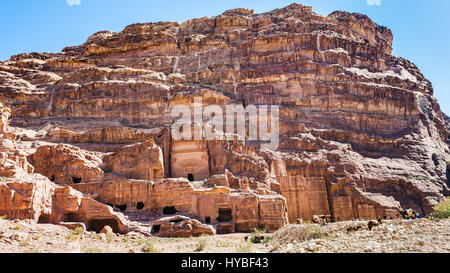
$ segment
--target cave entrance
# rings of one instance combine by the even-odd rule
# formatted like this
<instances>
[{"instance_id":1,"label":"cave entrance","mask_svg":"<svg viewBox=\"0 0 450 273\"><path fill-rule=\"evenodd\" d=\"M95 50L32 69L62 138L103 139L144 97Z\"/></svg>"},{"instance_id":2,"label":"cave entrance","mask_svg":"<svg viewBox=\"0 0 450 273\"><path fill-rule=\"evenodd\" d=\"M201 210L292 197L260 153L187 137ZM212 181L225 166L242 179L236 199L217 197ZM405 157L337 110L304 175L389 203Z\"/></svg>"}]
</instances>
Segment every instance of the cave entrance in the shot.
<instances>
[{"instance_id":1,"label":"cave entrance","mask_svg":"<svg viewBox=\"0 0 450 273\"><path fill-rule=\"evenodd\" d=\"M206 224L210 224L211 222L211 217L207 216L206 218L205 216L205 222Z\"/></svg>"},{"instance_id":2,"label":"cave entrance","mask_svg":"<svg viewBox=\"0 0 450 273\"><path fill-rule=\"evenodd\" d=\"M48 214L41 214L38 220L39 225L40 224L47 224L51 223L50 219L50 215Z\"/></svg>"},{"instance_id":3,"label":"cave entrance","mask_svg":"<svg viewBox=\"0 0 450 273\"><path fill-rule=\"evenodd\" d=\"M72 180L74 184L78 184L82 182L82 178L76 177L72 177Z\"/></svg>"},{"instance_id":4,"label":"cave entrance","mask_svg":"<svg viewBox=\"0 0 450 273\"><path fill-rule=\"evenodd\" d=\"M142 202L138 202L136 206L137 211L138 210L142 210L145 206L146 205Z\"/></svg>"},{"instance_id":5,"label":"cave entrance","mask_svg":"<svg viewBox=\"0 0 450 273\"><path fill-rule=\"evenodd\" d=\"M189 173L188 176L188 180L192 182L196 181L194 179L194 175L191 173Z\"/></svg>"},{"instance_id":6,"label":"cave entrance","mask_svg":"<svg viewBox=\"0 0 450 273\"><path fill-rule=\"evenodd\" d=\"M118 233L118 231L119 229L117 220L109 218L110 219L93 219L89 220L88 225L88 230L91 231L95 231L96 233L100 233L102 229L106 226L110 226L112 229L114 233Z\"/></svg>"},{"instance_id":7,"label":"cave entrance","mask_svg":"<svg viewBox=\"0 0 450 273\"><path fill-rule=\"evenodd\" d=\"M177 213L177 211L175 207L173 206L166 206L165 208L164 206L163 213L165 215L172 215Z\"/></svg>"},{"instance_id":8,"label":"cave entrance","mask_svg":"<svg viewBox=\"0 0 450 273\"><path fill-rule=\"evenodd\" d=\"M151 234L156 234L160 232L161 226L159 225L153 225L151 230Z\"/></svg>"},{"instance_id":9,"label":"cave entrance","mask_svg":"<svg viewBox=\"0 0 450 273\"><path fill-rule=\"evenodd\" d=\"M127 210L127 205L116 205L117 208L121 210L120 211L124 212L125 211Z\"/></svg>"},{"instance_id":10,"label":"cave entrance","mask_svg":"<svg viewBox=\"0 0 450 273\"><path fill-rule=\"evenodd\" d=\"M55 182L56 178L55 179L55 175L52 175L50 179L51 182Z\"/></svg>"},{"instance_id":11,"label":"cave entrance","mask_svg":"<svg viewBox=\"0 0 450 273\"><path fill-rule=\"evenodd\" d=\"M63 219L64 222L80 222L80 220L77 213L65 213Z\"/></svg>"},{"instance_id":12,"label":"cave entrance","mask_svg":"<svg viewBox=\"0 0 450 273\"><path fill-rule=\"evenodd\" d=\"M217 219L218 222L227 222L232 221L232 212L231 208L220 208L219 211L219 217Z\"/></svg>"}]
</instances>

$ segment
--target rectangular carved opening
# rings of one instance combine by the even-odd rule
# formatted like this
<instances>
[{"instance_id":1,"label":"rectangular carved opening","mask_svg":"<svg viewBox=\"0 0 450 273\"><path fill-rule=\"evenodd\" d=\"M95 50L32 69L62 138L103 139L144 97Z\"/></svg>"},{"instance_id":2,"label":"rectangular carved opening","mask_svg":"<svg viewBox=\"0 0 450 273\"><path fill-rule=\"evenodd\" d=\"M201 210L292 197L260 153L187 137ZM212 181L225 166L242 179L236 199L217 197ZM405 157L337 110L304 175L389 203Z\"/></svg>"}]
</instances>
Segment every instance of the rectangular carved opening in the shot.
<instances>
[{"instance_id":1,"label":"rectangular carved opening","mask_svg":"<svg viewBox=\"0 0 450 273\"><path fill-rule=\"evenodd\" d=\"M231 208L219 208L219 217L217 219L218 222L227 222L232 221L232 212Z\"/></svg>"}]
</instances>

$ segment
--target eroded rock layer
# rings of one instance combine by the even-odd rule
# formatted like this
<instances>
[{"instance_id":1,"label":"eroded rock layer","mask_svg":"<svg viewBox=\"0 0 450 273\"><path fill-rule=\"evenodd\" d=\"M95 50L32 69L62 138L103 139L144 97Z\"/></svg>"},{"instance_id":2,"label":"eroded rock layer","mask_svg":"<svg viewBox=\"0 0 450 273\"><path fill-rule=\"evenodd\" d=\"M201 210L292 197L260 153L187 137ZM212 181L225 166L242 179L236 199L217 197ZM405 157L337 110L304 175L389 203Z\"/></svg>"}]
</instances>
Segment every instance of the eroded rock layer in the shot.
<instances>
[{"instance_id":1,"label":"eroded rock layer","mask_svg":"<svg viewBox=\"0 0 450 273\"><path fill-rule=\"evenodd\" d=\"M0 97L11 108L11 135L1 125L0 132L6 137L1 149L7 149L15 142L15 153L2 153L0 175L10 177L17 168L37 177L39 173L58 184L73 187L95 199L125 212L153 217L171 214L183 214L215 226L217 232L249 231L258 226L272 231L299 218L309 220L315 215L331 215L337 220L396 216L400 208L413 208L426 215L435 203L450 192L449 175L449 118L442 113L433 93L432 85L412 62L392 55L393 35L388 28L377 25L364 15L338 11L324 17L314 13L310 7L294 4L283 8L260 14L244 9L231 10L212 18L198 18L183 23L167 22L128 25L122 32L101 31L93 35L82 45L66 48L59 54L41 53L20 54L0 64ZM170 128L174 121L170 114L173 106L183 104L193 107L195 98L202 98L203 105L280 105L280 145L276 151L260 150L260 142L241 139L185 142L174 141ZM0 210L21 217L33 208L16 203L9 207L3 204ZM2 196L10 193L3 189Z\"/></svg>"}]
</instances>

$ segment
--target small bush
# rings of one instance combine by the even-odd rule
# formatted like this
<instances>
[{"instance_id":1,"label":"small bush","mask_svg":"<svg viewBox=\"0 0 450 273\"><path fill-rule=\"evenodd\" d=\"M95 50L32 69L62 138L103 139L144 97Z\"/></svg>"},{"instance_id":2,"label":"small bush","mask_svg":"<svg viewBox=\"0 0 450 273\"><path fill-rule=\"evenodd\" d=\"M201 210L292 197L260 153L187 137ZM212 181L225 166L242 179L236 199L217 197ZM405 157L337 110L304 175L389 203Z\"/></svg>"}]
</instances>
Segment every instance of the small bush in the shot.
<instances>
[{"instance_id":1,"label":"small bush","mask_svg":"<svg viewBox=\"0 0 450 273\"><path fill-rule=\"evenodd\" d=\"M142 252L145 253L155 253L159 252L154 246L152 242L148 241L147 240L144 244L144 245L141 249Z\"/></svg>"},{"instance_id":2,"label":"small bush","mask_svg":"<svg viewBox=\"0 0 450 273\"><path fill-rule=\"evenodd\" d=\"M81 235L84 231L83 227L78 227L74 229L74 234Z\"/></svg>"},{"instance_id":3,"label":"small bush","mask_svg":"<svg viewBox=\"0 0 450 273\"><path fill-rule=\"evenodd\" d=\"M103 252L100 248L96 247L87 247L89 248L84 248L83 251L85 253L101 253Z\"/></svg>"},{"instance_id":4,"label":"small bush","mask_svg":"<svg viewBox=\"0 0 450 273\"><path fill-rule=\"evenodd\" d=\"M67 235L66 239L69 241L76 241L80 238L79 237L77 234L71 233Z\"/></svg>"},{"instance_id":5,"label":"small bush","mask_svg":"<svg viewBox=\"0 0 450 273\"><path fill-rule=\"evenodd\" d=\"M422 181L423 179L423 178L419 176L417 177L410 177L410 180L418 181Z\"/></svg>"},{"instance_id":6,"label":"small bush","mask_svg":"<svg viewBox=\"0 0 450 273\"><path fill-rule=\"evenodd\" d=\"M205 250L206 246L207 246L208 242L207 238L201 238L198 242L196 247L195 252L200 252L204 250Z\"/></svg>"},{"instance_id":7,"label":"small bush","mask_svg":"<svg viewBox=\"0 0 450 273\"><path fill-rule=\"evenodd\" d=\"M0 176L0 183L6 182L7 180L7 178L5 177Z\"/></svg>"},{"instance_id":8,"label":"small bush","mask_svg":"<svg viewBox=\"0 0 450 273\"><path fill-rule=\"evenodd\" d=\"M257 229L254 229L250 236L250 242L257 244L258 244L264 241L266 239L261 235L263 234L267 231L263 230Z\"/></svg>"},{"instance_id":9,"label":"small bush","mask_svg":"<svg viewBox=\"0 0 450 273\"><path fill-rule=\"evenodd\" d=\"M28 237L26 238L20 242L20 245L23 247L28 247L30 244L30 237Z\"/></svg>"},{"instance_id":10,"label":"small bush","mask_svg":"<svg viewBox=\"0 0 450 273\"><path fill-rule=\"evenodd\" d=\"M216 247L221 248L225 248L230 247L231 243L230 245L230 242L226 241L217 241L216 243Z\"/></svg>"},{"instance_id":11,"label":"small bush","mask_svg":"<svg viewBox=\"0 0 450 273\"><path fill-rule=\"evenodd\" d=\"M251 248L252 249L253 244L250 240L249 242L244 242L239 245L236 249L236 252L239 253L250 253L252 252Z\"/></svg>"},{"instance_id":12,"label":"small bush","mask_svg":"<svg viewBox=\"0 0 450 273\"><path fill-rule=\"evenodd\" d=\"M438 205L434 207L434 210L431 215L431 218L436 219L446 219L450 217L450 197L447 197L445 200L441 201Z\"/></svg>"}]
</instances>

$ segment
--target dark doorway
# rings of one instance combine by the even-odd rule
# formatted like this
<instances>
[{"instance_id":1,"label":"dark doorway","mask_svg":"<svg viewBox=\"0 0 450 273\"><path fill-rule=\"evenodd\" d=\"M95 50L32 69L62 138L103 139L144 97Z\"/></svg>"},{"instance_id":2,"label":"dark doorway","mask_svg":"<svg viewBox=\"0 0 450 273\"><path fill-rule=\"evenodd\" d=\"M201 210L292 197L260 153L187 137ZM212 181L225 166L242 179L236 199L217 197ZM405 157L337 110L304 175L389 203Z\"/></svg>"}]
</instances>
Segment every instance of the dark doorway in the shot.
<instances>
[{"instance_id":1,"label":"dark doorway","mask_svg":"<svg viewBox=\"0 0 450 273\"><path fill-rule=\"evenodd\" d=\"M188 176L188 180L192 182L196 180L194 180L194 175L191 173L189 173Z\"/></svg>"},{"instance_id":2,"label":"dark doorway","mask_svg":"<svg viewBox=\"0 0 450 273\"><path fill-rule=\"evenodd\" d=\"M161 226L159 225L153 225L151 231L152 234L156 234L160 232L160 230Z\"/></svg>"},{"instance_id":3,"label":"dark doorway","mask_svg":"<svg viewBox=\"0 0 450 273\"><path fill-rule=\"evenodd\" d=\"M207 216L209 217L205 217L205 222L206 224L210 224L211 222L211 217Z\"/></svg>"},{"instance_id":4,"label":"dark doorway","mask_svg":"<svg viewBox=\"0 0 450 273\"><path fill-rule=\"evenodd\" d=\"M52 182L55 182L55 175L52 175L50 179Z\"/></svg>"},{"instance_id":5,"label":"dark doorway","mask_svg":"<svg viewBox=\"0 0 450 273\"><path fill-rule=\"evenodd\" d=\"M145 206L146 205L142 202L138 202L136 207L138 211L139 210L142 210Z\"/></svg>"},{"instance_id":6,"label":"dark doorway","mask_svg":"<svg viewBox=\"0 0 450 273\"><path fill-rule=\"evenodd\" d=\"M217 219L218 222L227 222L232 221L232 210L229 208L220 208L219 211L219 217Z\"/></svg>"},{"instance_id":7,"label":"dark doorway","mask_svg":"<svg viewBox=\"0 0 450 273\"><path fill-rule=\"evenodd\" d=\"M124 210L125 212L127 208L127 205L116 205L116 207L120 209L123 213Z\"/></svg>"},{"instance_id":8,"label":"dark doorway","mask_svg":"<svg viewBox=\"0 0 450 273\"><path fill-rule=\"evenodd\" d=\"M73 182L74 184L78 184L82 182L82 178L74 177L72 177Z\"/></svg>"},{"instance_id":9,"label":"dark doorway","mask_svg":"<svg viewBox=\"0 0 450 273\"><path fill-rule=\"evenodd\" d=\"M46 214L43 214L39 217L38 222L40 224L46 224L51 223L50 219L50 215Z\"/></svg>"},{"instance_id":10,"label":"dark doorway","mask_svg":"<svg viewBox=\"0 0 450 273\"><path fill-rule=\"evenodd\" d=\"M102 229L106 226L110 226L112 229L114 233L118 233L118 224L116 220L114 219L90 219L88 223L88 230L91 231L95 231L96 233L100 233Z\"/></svg>"},{"instance_id":11,"label":"dark doorway","mask_svg":"<svg viewBox=\"0 0 450 273\"><path fill-rule=\"evenodd\" d=\"M168 207L164 207L163 212L164 215L172 215L177 213L177 211L175 207L173 206L166 206Z\"/></svg>"},{"instance_id":12,"label":"dark doorway","mask_svg":"<svg viewBox=\"0 0 450 273\"><path fill-rule=\"evenodd\" d=\"M78 214L74 213L65 213L63 219L64 222L80 222L80 217L78 217Z\"/></svg>"}]
</instances>

